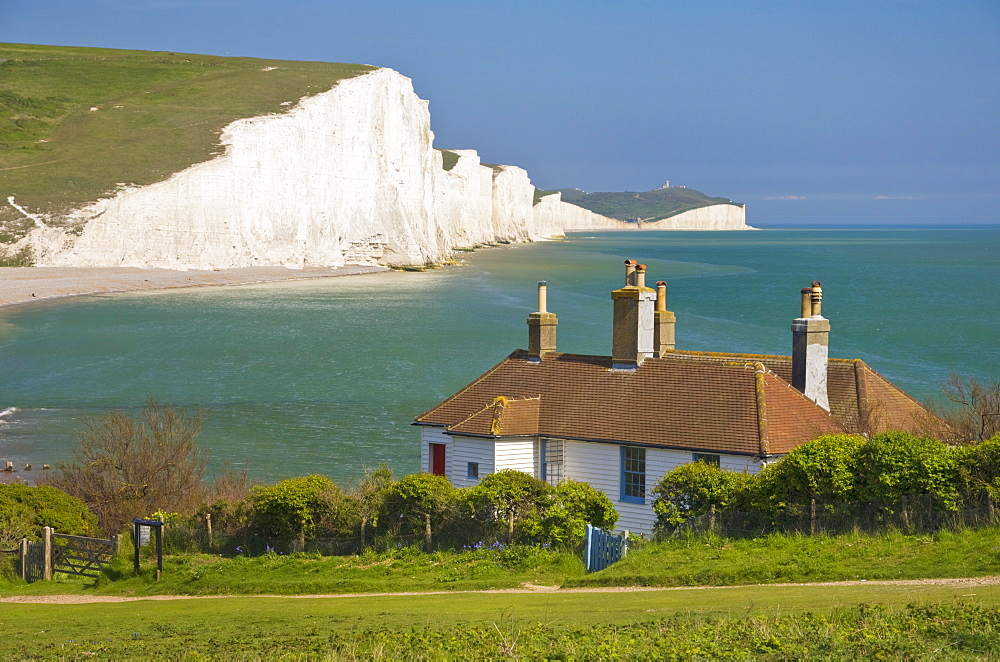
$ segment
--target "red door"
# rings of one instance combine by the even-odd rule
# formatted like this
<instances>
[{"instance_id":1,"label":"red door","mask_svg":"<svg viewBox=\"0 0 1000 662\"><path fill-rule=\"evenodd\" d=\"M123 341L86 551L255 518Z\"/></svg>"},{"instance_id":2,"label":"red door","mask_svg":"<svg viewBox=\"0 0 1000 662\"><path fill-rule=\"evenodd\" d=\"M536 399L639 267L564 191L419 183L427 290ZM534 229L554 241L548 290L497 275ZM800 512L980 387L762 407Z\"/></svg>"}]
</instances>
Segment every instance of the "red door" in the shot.
<instances>
[{"instance_id":1,"label":"red door","mask_svg":"<svg viewBox=\"0 0 1000 662\"><path fill-rule=\"evenodd\" d=\"M431 459L430 466L430 473L443 476L446 474L445 465L445 444L430 443L430 450Z\"/></svg>"}]
</instances>

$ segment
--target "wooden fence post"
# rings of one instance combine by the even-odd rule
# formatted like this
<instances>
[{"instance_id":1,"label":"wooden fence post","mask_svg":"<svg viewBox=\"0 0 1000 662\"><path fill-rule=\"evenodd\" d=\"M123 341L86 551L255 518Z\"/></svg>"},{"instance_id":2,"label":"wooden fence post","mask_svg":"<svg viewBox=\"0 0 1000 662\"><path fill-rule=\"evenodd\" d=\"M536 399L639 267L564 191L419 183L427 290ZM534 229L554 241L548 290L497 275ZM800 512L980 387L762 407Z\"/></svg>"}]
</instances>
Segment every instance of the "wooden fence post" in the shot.
<instances>
[{"instance_id":1,"label":"wooden fence post","mask_svg":"<svg viewBox=\"0 0 1000 662\"><path fill-rule=\"evenodd\" d=\"M28 541L26 538L22 538L19 544L20 558L20 571L22 580L27 581L28 574L27 571Z\"/></svg>"},{"instance_id":2,"label":"wooden fence post","mask_svg":"<svg viewBox=\"0 0 1000 662\"><path fill-rule=\"evenodd\" d=\"M811 498L810 509L810 534L815 534L816 530L817 519L816 510L816 502L815 498Z\"/></svg>"},{"instance_id":3,"label":"wooden fence post","mask_svg":"<svg viewBox=\"0 0 1000 662\"><path fill-rule=\"evenodd\" d=\"M716 524L716 504L710 504L709 517L709 531L713 533L715 532Z\"/></svg>"},{"instance_id":4,"label":"wooden fence post","mask_svg":"<svg viewBox=\"0 0 1000 662\"><path fill-rule=\"evenodd\" d=\"M43 580L52 580L52 533L53 531L51 527L47 526L43 528Z\"/></svg>"},{"instance_id":5,"label":"wooden fence post","mask_svg":"<svg viewBox=\"0 0 1000 662\"><path fill-rule=\"evenodd\" d=\"M211 513L206 513L205 517L206 521L207 531L207 535L208 547L210 551L213 546L213 533Z\"/></svg>"}]
</instances>

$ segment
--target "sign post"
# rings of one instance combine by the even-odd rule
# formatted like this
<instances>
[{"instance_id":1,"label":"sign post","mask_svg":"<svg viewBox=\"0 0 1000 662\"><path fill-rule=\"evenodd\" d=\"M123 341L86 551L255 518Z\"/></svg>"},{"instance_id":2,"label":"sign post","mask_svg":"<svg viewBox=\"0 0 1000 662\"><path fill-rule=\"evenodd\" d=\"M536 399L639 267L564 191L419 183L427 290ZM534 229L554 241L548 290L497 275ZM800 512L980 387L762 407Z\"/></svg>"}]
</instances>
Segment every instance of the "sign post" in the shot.
<instances>
[{"instance_id":1,"label":"sign post","mask_svg":"<svg viewBox=\"0 0 1000 662\"><path fill-rule=\"evenodd\" d=\"M163 567L162 560L162 534L163 522L159 520L150 520L137 518L133 520L133 533L134 553L133 558L134 574L138 575L140 568L140 547L149 542L149 529L155 529L157 565L156 576L158 581L161 577ZM142 535L146 527L145 536Z\"/></svg>"}]
</instances>

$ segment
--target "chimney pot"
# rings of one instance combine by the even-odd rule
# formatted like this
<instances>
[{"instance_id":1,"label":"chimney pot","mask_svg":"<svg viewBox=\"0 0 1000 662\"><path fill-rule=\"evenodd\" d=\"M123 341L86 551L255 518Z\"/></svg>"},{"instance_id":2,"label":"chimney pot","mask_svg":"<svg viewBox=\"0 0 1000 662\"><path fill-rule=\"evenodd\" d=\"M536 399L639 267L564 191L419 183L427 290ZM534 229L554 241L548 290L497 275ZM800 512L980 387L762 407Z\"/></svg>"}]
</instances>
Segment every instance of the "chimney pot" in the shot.
<instances>
[{"instance_id":1,"label":"chimney pot","mask_svg":"<svg viewBox=\"0 0 1000 662\"><path fill-rule=\"evenodd\" d=\"M539 359L548 354L556 351L556 329L558 322L556 315L547 311L546 291L547 287L546 281L538 281L538 311L529 314L527 319L528 331L528 354Z\"/></svg>"},{"instance_id":2,"label":"chimney pot","mask_svg":"<svg viewBox=\"0 0 1000 662\"><path fill-rule=\"evenodd\" d=\"M666 303L667 283L664 281L658 281L656 284L657 293L656 304L656 311L666 311Z\"/></svg>"},{"instance_id":3,"label":"chimney pot","mask_svg":"<svg viewBox=\"0 0 1000 662\"><path fill-rule=\"evenodd\" d=\"M812 316L811 292L812 292L811 288L803 288L801 291L801 301L800 318L806 318Z\"/></svg>"},{"instance_id":4,"label":"chimney pot","mask_svg":"<svg viewBox=\"0 0 1000 662\"><path fill-rule=\"evenodd\" d=\"M625 265L626 269L625 276L625 285L630 286L635 285L635 274L637 263L635 260L627 259L629 260L625 260Z\"/></svg>"},{"instance_id":5,"label":"chimney pot","mask_svg":"<svg viewBox=\"0 0 1000 662\"><path fill-rule=\"evenodd\" d=\"M822 290L820 281L812 281L811 288L811 314L815 317L821 317Z\"/></svg>"},{"instance_id":6,"label":"chimney pot","mask_svg":"<svg viewBox=\"0 0 1000 662\"><path fill-rule=\"evenodd\" d=\"M636 280L635 285L641 288L645 288L645 279L646 265L640 264L636 266Z\"/></svg>"}]
</instances>

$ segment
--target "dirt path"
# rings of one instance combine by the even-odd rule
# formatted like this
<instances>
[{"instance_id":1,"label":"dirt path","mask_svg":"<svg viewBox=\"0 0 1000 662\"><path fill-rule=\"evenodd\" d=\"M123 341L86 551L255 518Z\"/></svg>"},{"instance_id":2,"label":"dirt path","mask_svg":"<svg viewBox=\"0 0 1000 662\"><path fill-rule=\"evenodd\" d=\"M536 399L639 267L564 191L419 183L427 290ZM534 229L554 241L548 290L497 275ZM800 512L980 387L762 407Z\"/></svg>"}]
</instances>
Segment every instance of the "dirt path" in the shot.
<instances>
[{"instance_id":1,"label":"dirt path","mask_svg":"<svg viewBox=\"0 0 1000 662\"><path fill-rule=\"evenodd\" d=\"M292 595L220 595L198 596L168 595L141 596L53 595L0 597L0 603L43 604L76 604L205 599L258 598L317 599L443 595L476 593L485 594L540 594L603 593L624 593L662 591L709 590L772 587L811 587L877 585L908 586L930 586L949 587L962 590L984 586L1000 586L1000 576L985 577L896 580L860 580L831 582L768 584L721 586L642 587L638 586L579 588L564 588L524 583L519 588L476 591L447 591Z\"/></svg>"}]
</instances>

